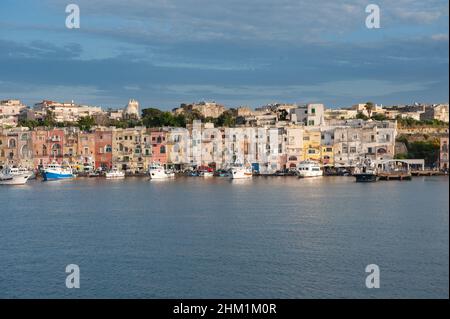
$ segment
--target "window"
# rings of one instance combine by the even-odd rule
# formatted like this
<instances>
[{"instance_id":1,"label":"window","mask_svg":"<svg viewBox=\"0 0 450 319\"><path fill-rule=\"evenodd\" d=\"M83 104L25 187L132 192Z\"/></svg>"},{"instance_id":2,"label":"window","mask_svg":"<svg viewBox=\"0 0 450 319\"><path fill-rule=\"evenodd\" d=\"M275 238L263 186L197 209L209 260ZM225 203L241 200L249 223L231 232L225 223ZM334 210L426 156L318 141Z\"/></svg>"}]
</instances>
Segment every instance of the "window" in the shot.
<instances>
[{"instance_id":1,"label":"window","mask_svg":"<svg viewBox=\"0 0 450 319\"><path fill-rule=\"evenodd\" d=\"M315 108L312 108L311 111L312 114L315 114Z\"/></svg>"},{"instance_id":2,"label":"window","mask_svg":"<svg viewBox=\"0 0 450 319\"><path fill-rule=\"evenodd\" d=\"M8 148L14 148L16 147L16 143L15 139L10 139L8 143Z\"/></svg>"},{"instance_id":3,"label":"window","mask_svg":"<svg viewBox=\"0 0 450 319\"><path fill-rule=\"evenodd\" d=\"M161 154L165 154L166 152L165 146L161 146L160 148L160 152Z\"/></svg>"},{"instance_id":4,"label":"window","mask_svg":"<svg viewBox=\"0 0 450 319\"><path fill-rule=\"evenodd\" d=\"M314 126L314 122L315 124L314 120L309 120L308 123L309 126Z\"/></svg>"},{"instance_id":5,"label":"window","mask_svg":"<svg viewBox=\"0 0 450 319\"><path fill-rule=\"evenodd\" d=\"M112 152L112 146L110 145L106 145L105 148L105 152L110 153Z\"/></svg>"},{"instance_id":6,"label":"window","mask_svg":"<svg viewBox=\"0 0 450 319\"><path fill-rule=\"evenodd\" d=\"M356 153L356 147L350 147L350 153Z\"/></svg>"}]
</instances>

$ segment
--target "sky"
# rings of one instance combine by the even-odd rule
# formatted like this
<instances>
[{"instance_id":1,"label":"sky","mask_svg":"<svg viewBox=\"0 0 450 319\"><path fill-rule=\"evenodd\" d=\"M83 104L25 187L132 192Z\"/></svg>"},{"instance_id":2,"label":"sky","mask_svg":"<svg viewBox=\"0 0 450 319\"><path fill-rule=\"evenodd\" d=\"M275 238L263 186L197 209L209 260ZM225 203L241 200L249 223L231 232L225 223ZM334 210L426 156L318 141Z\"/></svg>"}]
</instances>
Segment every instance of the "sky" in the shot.
<instances>
[{"instance_id":1,"label":"sky","mask_svg":"<svg viewBox=\"0 0 450 319\"><path fill-rule=\"evenodd\" d=\"M328 107L343 107L370 101L386 105L406 104L415 102L434 103L449 102L449 6L447 0L351 0L347 1L321 0L69 0L0 0L0 99L18 98L30 106L44 99L67 101L112 108L123 107L130 98L138 99L142 107L156 107L168 110L187 102L214 101L230 107L244 106L256 107L270 103L323 103ZM70 2L80 7L80 29L68 29L65 24L67 14L64 9ZM380 9L380 29L366 28L366 5L376 3Z\"/></svg>"}]
</instances>

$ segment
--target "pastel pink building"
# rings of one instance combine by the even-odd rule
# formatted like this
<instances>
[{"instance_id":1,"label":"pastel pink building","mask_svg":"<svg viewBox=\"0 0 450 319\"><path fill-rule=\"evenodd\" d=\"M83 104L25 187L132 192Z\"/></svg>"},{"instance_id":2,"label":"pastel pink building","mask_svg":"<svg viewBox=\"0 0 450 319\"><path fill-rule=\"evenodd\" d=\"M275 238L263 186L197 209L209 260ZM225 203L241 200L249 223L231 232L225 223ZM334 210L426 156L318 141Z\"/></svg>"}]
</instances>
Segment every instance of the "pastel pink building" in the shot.
<instances>
[{"instance_id":1,"label":"pastel pink building","mask_svg":"<svg viewBox=\"0 0 450 319\"><path fill-rule=\"evenodd\" d=\"M161 163L159 164L163 165L167 164L167 132L166 132L162 130L151 130L150 133L150 137L151 141L150 142L152 146L152 161L156 163Z\"/></svg>"},{"instance_id":2,"label":"pastel pink building","mask_svg":"<svg viewBox=\"0 0 450 319\"><path fill-rule=\"evenodd\" d=\"M53 162L62 163L64 154L63 155L64 138L65 134L63 129L54 128L52 129L35 129L32 133L32 148L34 163L34 167L44 167L49 164Z\"/></svg>"}]
</instances>

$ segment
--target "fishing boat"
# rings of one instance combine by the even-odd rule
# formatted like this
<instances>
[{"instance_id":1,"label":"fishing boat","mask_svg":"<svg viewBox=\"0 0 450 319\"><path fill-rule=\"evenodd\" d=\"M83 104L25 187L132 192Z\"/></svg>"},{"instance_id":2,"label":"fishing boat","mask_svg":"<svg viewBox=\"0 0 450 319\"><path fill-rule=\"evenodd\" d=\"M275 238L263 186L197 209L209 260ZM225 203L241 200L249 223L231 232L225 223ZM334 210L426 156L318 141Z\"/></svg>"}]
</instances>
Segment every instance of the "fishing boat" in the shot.
<instances>
[{"instance_id":1,"label":"fishing boat","mask_svg":"<svg viewBox=\"0 0 450 319\"><path fill-rule=\"evenodd\" d=\"M106 172L105 177L108 179L120 179L125 178L125 174L124 172L119 170L116 168L112 168L110 171Z\"/></svg>"},{"instance_id":2,"label":"fishing boat","mask_svg":"<svg viewBox=\"0 0 450 319\"><path fill-rule=\"evenodd\" d=\"M25 169L17 168L10 168L8 167L3 169L0 173L0 185L21 185L26 184L26 183L30 177L32 177L33 173Z\"/></svg>"},{"instance_id":3,"label":"fishing boat","mask_svg":"<svg viewBox=\"0 0 450 319\"><path fill-rule=\"evenodd\" d=\"M171 178L175 176L175 174L173 171L169 171L164 168L161 164L157 163L152 163L149 169L149 174L151 179L164 179Z\"/></svg>"},{"instance_id":4,"label":"fishing boat","mask_svg":"<svg viewBox=\"0 0 450 319\"><path fill-rule=\"evenodd\" d=\"M353 175L356 179L356 182L376 182L378 179L377 171L374 165L370 160L367 159L356 165Z\"/></svg>"},{"instance_id":5,"label":"fishing boat","mask_svg":"<svg viewBox=\"0 0 450 319\"><path fill-rule=\"evenodd\" d=\"M198 172L198 176L203 177L212 177L214 176L214 172L212 168L205 166L201 166L203 167L199 167Z\"/></svg>"},{"instance_id":6,"label":"fishing boat","mask_svg":"<svg viewBox=\"0 0 450 319\"><path fill-rule=\"evenodd\" d=\"M252 169L253 168L240 165L236 165L231 168L231 172L230 177L232 179L249 179L253 177L253 174Z\"/></svg>"},{"instance_id":7,"label":"fishing boat","mask_svg":"<svg viewBox=\"0 0 450 319\"><path fill-rule=\"evenodd\" d=\"M44 181L54 180L67 179L71 179L75 177L75 175L73 172L72 168L68 164L64 165L61 165L57 163L53 163L49 165L43 170L42 174Z\"/></svg>"},{"instance_id":8,"label":"fishing boat","mask_svg":"<svg viewBox=\"0 0 450 319\"><path fill-rule=\"evenodd\" d=\"M303 178L310 177L318 177L323 176L323 172L319 164L313 161L304 161L299 163L297 168L299 177Z\"/></svg>"}]
</instances>

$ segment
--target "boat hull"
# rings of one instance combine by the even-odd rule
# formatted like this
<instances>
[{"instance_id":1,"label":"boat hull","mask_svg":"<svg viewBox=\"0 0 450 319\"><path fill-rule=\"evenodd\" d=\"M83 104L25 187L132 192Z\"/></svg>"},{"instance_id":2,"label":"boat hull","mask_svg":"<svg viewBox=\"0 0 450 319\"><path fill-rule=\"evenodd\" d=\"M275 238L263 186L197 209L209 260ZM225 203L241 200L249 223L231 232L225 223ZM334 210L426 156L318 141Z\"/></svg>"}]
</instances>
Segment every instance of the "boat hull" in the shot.
<instances>
[{"instance_id":1,"label":"boat hull","mask_svg":"<svg viewBox=\"0 0 450 319\"><path fill-rule=\"evenodd\" d=\"M299 172L298 174L300 179L301 178L308 178L317 177L321 177L323 176L323 172L321 171L319 172Z\"/></svg>"},{"instance_id":2,"label":"boat hull","mask_svg":"<svg viewBox=\"0 0 450 319\"><path fill-rule=\"evenodd\" d=\"M44 171L42 174L44 181L55 180L71 179L74 178L74 175L69 173L64 173L46 172Z\"/></svg>"},{"instance_id":3,"label":"boat hull","mask_svg":"<svg viewBox=\"0 0 450 319\"><path fill-rule=\"evenodd\" d=\"M149 172L150 178L153 179L167 179L175 176L173 175L175 174L170 174L166 173L164 169L160 168L162 169L151 169Z\"/></svg>"},{"instance_id":4,"label":"boat hull","mask_svg":"<svg viewBox=\"0 0 450 319\"><path fill-rule=\"evenodd\" d=\"M230 175L229 175L231 179L251 179L253 176L254 175L250 172L239 170L232 170Z\"/></svg>"},{"instance_id":5,"label":"boat hull","mask_svg":"<svg viewBox=\"0 0 450 319\"><path fill-rule=\"evenodd\" d=\"M31 175L15 175L13 176L6 176L0 177L0 185L22 185L26 184Z\"/></svg>"},{"instance_id":6,"label":"boat hull","mask_svg":"<svg viewBox=\"0 0 450 319\"><path fill-rule=\"evenodd\" d=\"M363 182L361 183L368 182L375 182L378 180L378 176L374 174L366 174L362 173L360 174L355 174L356 182Z\"/></svg>"},{"instance_id":7,"label":"boat hull","mask_svg":"<svg viewBox=\"0 0 450 319\"><path fill-rule=\"evenodd\" d=\"M125 175L106 175L106 177L105 175L106 179L124 179L125 177Z\"/></svg>"}]
</instances>

